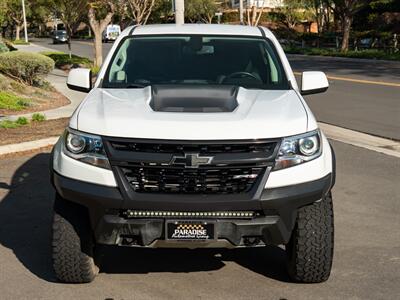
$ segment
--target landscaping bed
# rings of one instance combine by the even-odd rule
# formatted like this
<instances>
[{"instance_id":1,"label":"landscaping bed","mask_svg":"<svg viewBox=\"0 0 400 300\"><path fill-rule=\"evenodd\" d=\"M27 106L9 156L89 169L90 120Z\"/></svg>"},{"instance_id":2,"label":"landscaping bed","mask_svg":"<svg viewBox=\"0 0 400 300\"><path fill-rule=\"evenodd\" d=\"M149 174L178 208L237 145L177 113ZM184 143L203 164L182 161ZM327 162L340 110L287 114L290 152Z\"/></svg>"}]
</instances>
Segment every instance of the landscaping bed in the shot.
<instances>
[{"instance_id":1,"label":"landscaping bed","mask_svg":"<svg viewBox=\"0 0 400 300\"><path fill-rule=\"evenodd\" d=\"M0 128L0 146L3 145L14 144L24 142L32 141L46 138L54 136L58 136L62 134L68 124L69 118L63 118L61 119L52 120L44 121L32 121L25 125L20 125L15 128Z\"/></svg>"},{"instance_id":2,"label":"landscaping bed","mask_svg":"<svg viewBox=\"0 0 400 300\"><path fill-rule=\"evenodd\" d=\"M54 61L55 65L55 67L61 69L65 71L69 71L72 68L80 67L83 68L87 68L91 69L94 74L98 73L99 68L93 66L93 61L88 58L75 55L71 55L71 58L68 53L60 52L41 52L41 54L50 58Z\"/></svg>"},{"instance_id":3,"label":"landscaping bed","mask_svg":"<svg viewBox=\"0 0 400 300\"><path fill-rule=\"evenodd\" d=\"M58 92L47 82L42 82L41 87L34 87L10 78L1 74L0 75L0 116L4 116L28 113L46 110L68 105L70 102L67 98Z\"/></svg>"}]
</instances>

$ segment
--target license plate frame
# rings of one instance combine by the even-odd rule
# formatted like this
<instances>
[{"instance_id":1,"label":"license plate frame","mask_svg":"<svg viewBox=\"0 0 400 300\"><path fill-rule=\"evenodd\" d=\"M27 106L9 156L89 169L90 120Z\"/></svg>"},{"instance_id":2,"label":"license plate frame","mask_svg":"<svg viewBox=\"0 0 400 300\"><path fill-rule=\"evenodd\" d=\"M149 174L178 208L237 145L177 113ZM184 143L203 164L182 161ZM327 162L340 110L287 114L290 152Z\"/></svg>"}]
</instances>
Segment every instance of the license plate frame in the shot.
<instances>
[{"instance_id":1,"label":"license plate frame","mask_svg":"<svg viewBox=\"0 0 400 300\"><path fill-rule=\"evenodd\" d=\"M216 240L216 222L204 220L165 220L165 237L166 241L181 242L210 242ZM174 230L179 230L178 232Z\"/></svg>"}]
</instances>

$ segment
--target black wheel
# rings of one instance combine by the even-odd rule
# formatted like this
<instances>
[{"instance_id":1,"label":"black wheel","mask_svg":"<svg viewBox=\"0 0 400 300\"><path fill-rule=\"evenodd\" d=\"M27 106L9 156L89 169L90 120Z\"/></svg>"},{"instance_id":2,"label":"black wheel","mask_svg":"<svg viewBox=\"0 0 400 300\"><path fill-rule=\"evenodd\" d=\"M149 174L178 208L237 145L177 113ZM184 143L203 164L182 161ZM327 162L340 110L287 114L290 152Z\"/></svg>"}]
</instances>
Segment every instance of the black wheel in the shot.
<instances>
[{"instance_id":1,"label":"black wheel","mask_svg":"<svg viewBox=\"0 0 400 300\"><path fill-rule=\"evenodd\" d=\"M330 193L321 200L311 205L300 208L298 211L296 224L290 241L286 246L286 250L288 258L288 272L292 280L299 282L312 283L324 282L329 278L331 270L333 258L334 240L334 224L332 200Z\"/></svg>"},{"instance_id":2,"label":"black wheel","mask_svg":"<svg viewBox=\"0 0 400 300\"><path fill-rule=\"evenodd\" d=\"M63 282L70 283L85 283L93 281L99 270L94 261L94 244L90 227L89 220L86 210L80 206L62 199L57 195L54 210L53 228L52 241L52 248L53 268L58 279Z\"/></svg>"}]
</instances>

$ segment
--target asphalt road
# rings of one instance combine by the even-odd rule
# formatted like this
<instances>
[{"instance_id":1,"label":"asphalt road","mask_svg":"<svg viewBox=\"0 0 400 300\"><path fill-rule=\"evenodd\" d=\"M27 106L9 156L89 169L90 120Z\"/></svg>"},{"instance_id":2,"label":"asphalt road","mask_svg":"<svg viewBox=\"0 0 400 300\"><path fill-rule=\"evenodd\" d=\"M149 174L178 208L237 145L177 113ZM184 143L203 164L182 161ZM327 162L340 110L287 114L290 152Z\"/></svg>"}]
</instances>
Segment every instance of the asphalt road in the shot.
<instances>
[{"instance_id":1,"label":"asphalt road","mask_svg":"<svg viewBox=\"0 0 400 300\"><path fill-rule=\"evenodd\" d=\"M338 163L337 184L333 191L335 215L335 252L332 276L326 283L307 285L290 283L284 268L284 251L277 247L235 250L140 250L114 247L102 249L104 265L101 273L93 283L84 285L69 285L57 283L51 267L50 250L50 233L53 190L49 183L48 172L49 153L45 153L0 160L0 299L185 299L194 298L217 299L397 299L400 294L400 187L396 182L400 176L400 160L392 157L344 144L334 142Z\"/></svg>"},{"instance_id":2,"label":"asphalt road","mask_svg":"<svg viewBox=\"0 0 400 300\"><path fill-rule=\"evenodd\" d=\"M346 59L340 58L317 57L290 55L289 59L294 70L298 72L309 70L318 70L326 72L329 76L349 78L350 81L346 80L330 79L330 88L327 93L306 97L307 101L318 120L323 122L383 137L400 140L400 62L394 62ZM93 58L93 49L90 41L73 41L72 49L75 54ZM61 51L67 51L67 45L53 45L49 39L34 39L35 44ZM113 44L109 43L103 46L104 57ZM368 83L353 82L351 79L368 81ZM393 86L383 85L379 83L393 83L399 86Z\"/></svg>"}]
</instances>

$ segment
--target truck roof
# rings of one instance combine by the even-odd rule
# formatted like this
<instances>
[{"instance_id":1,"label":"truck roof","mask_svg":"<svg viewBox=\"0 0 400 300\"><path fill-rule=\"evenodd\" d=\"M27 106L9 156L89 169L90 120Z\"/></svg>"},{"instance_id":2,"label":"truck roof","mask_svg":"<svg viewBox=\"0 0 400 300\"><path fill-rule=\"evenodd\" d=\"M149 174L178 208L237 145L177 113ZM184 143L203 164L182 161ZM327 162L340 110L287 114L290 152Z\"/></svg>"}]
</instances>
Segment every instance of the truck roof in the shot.
<instances>
[{"instance_id":1,"label":"truck roof","mask_svg":"<svg viewBox=\"0 0 400 300\"><path fill-rule=\"evenodd\" d=\"M271 31L264 27L258 27L239 25L232 25L210 24L185 24L181 25L171 24L153 24L155 25L131 26L126 28L122 34L124 36L131 35L147 35L170 34L207 34L211 35L254 36L262 36L261 29L263 29L266 37L270 38L274 37Z\"/></svg>"}]
</instances>

